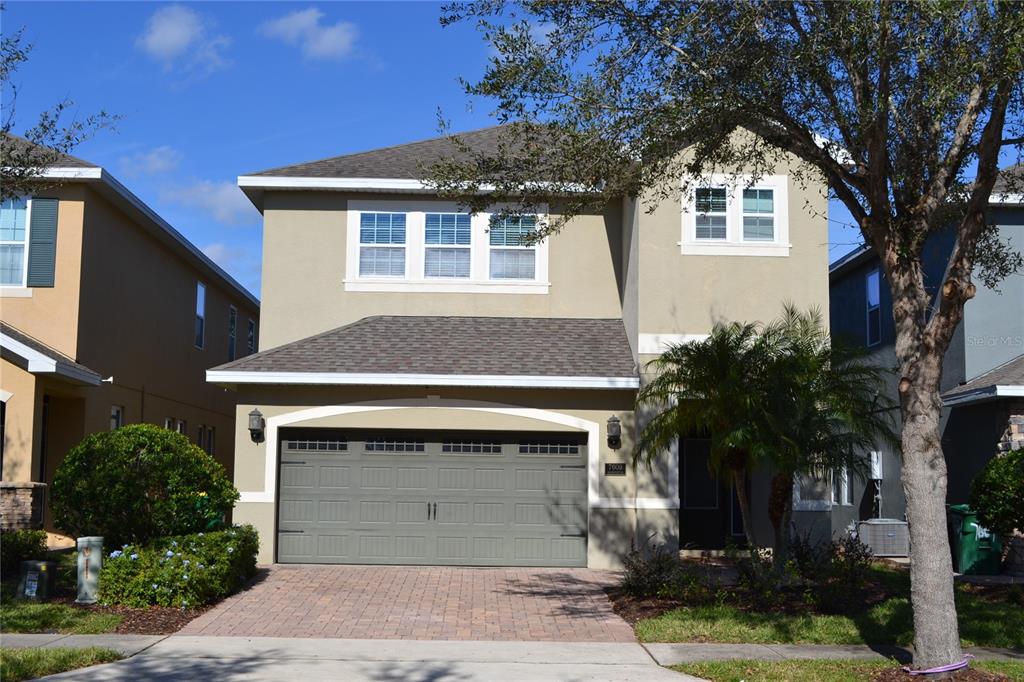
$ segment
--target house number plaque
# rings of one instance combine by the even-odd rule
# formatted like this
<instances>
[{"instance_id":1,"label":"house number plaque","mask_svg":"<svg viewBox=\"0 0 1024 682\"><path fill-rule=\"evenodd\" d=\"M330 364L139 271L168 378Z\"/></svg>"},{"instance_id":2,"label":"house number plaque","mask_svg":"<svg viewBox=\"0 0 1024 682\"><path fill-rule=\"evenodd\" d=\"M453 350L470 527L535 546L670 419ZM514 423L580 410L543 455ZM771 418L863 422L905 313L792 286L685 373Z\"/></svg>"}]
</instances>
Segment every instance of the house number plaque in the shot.
<instances>
[{"instance_id":1,"label":"house number plaque","mask_svg":"<svg viewBox=\"0 0 1024 682\"><path fill-rule=\"evenodd\" d=\"M626 463L604 463L604 472L606 476L624 476L626 473Z\"/></svg>"}]
</instances>

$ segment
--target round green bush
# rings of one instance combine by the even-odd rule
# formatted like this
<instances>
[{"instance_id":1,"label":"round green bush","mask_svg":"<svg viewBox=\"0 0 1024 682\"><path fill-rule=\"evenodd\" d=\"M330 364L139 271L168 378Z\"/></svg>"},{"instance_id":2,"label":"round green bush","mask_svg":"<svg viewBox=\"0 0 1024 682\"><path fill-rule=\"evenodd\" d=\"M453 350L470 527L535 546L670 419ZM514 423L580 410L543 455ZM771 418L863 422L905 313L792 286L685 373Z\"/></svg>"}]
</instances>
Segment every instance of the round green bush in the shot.
<instances>
[{"instance_id":1,"label":"round green bush","mask_svg":"<svg viewBox=\"0 0 1024 682\"><path fill-rule=\"evenodd\" d=\"M133 424L111 431L91 434L69 452L56 471L52 488L52 508L55 525L74 536L102 535L108 548L130 542L146 542L158 537L206 531L222 527L225 516L239 496L222 466L182 434L148 424Z\"/></svg>"},{"instance_id":2,"label":"round green bush","mask_svg":"<svg viewBox=\"0 0 1024 682\"><path fill-rule=\"evenodd\" d=\"M996 457L989 461L972 483L970 498L970 505L977 513L981 525L1007 537L1016 529L1024 530L1024 449L1019 449Z\"/></svg>"}]
</instances>

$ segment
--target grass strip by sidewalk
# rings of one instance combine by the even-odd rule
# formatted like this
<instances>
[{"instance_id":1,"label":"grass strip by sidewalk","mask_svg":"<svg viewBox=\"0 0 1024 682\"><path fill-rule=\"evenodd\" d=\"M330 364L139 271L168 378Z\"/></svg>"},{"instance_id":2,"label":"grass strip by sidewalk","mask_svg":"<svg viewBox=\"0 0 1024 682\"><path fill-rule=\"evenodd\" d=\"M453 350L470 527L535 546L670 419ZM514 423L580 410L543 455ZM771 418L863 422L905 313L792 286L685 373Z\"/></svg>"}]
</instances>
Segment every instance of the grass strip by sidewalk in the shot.
<instances>
[{"instance_id":1,"label":"grass strip by sidewalk","mask_svg":"<svg viewBox=\"0 0 1024 682\"><path fill-rule=\"evenodd\" d=\"M15 599L16 581L9 581L0 586L0 632L11 633L101 634L115 631L123 619L119 614L100 613L61 602L37 602Z\"/></svg>"},{"instance_id":2,"label":"grass strip by sidewalk","mask_svg":"<svg viewBox=\"0 0 1024 682\"><path fill-rule=\"evenodd\" d=\"M695 663L671 666L676 671L715 682L861 682L881 670L897 667L898 663L889 661L837 660L797 660L775 661L732 660ZM972 661L971 667L1004 675L1014 682L1024 682L1024 663L1015 661Z\"/></svg>"},{"instance_id":3,"label":"grass strip by sidewalk","mask_svg":"<svg viewBox=\"0 0 1024 682\"><path fill-rule=\"evenodd\" d=\"M116 661L124 657L114 650L96 647L87 648L0 648L0 682L18 682L94 665Z\"/></svg>"},{"instance_id":4,"label":"grass strip by sidewalk","mask_svg":"<svg viewBox=\"0 0 1024 682\"><path fill-rule=\"evenodd\" d=\"M913 638L913 621L909 599L898 597L885 600L863 613L850 615L792 614L745 611L729 604L678 608L656 617L642 620L636 624L636 633L640 642L684 642L828 644L881 644L910 645ZM1024 649L1024 610L1017 604L974 598L970 595L958 595L957 603L961 638L964 645Z\"/></svg>"}]
</instances>

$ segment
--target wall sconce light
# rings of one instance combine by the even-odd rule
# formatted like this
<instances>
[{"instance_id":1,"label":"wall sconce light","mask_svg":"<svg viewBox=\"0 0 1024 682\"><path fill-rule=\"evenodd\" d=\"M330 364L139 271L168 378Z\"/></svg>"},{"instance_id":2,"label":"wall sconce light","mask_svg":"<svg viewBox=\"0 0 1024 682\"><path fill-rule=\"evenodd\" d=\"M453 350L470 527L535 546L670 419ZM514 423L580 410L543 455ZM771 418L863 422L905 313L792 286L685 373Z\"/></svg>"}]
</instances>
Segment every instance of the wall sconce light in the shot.
<instances>
[{"instance_id":1,"label":"wall sconce light","mask_svg":"<svg viewBox=\"0 0 1024 682\"><path fill-rule=\"evenodd\" d=\"M264 434L265 422L262 414L258 409L254 408L248 415L248 427L251 439L255 443L261 443L264 439Z\"/></svg>"},{"instance_id":2,"label":"wall sconce light","mask_svg":"<svg viewBox=\"0 0 1024 682\"><path fill-rule=\"evenodd\" d=\"M621 448L621 424L619 418L613 414L607 421L607 443L609 448L615 450Z\"/></svg>"}]
</instances>

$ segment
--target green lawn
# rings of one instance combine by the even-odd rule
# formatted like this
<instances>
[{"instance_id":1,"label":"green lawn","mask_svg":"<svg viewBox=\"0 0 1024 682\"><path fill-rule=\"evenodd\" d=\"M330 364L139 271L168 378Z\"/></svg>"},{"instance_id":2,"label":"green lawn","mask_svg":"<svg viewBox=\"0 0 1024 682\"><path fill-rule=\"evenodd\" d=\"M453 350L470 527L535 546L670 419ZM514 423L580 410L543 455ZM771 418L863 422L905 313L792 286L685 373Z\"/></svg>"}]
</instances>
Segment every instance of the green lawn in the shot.
<instances>
[{"instance_id":1,"label":"green lawn","mask_svg":"<svg viewBox=\"0 0 1024 682\"><path fill-rule=\"evenodd\" d=\"M0 632L17 633L37 633L56 632L70 634L96 634L114 632L122 619L119 615L98 613L63 603L49 603L15 600L11 598L17 586L7 583L0 590Z\"/></svg>"},{"instance_id":2,"label":"green lawn","mask_svg":"<svg viewBox=\"0 0 1024 682\"><path fill-rule=\"evenodd\" d=\"M32 679L89 666L116 661L123 657L117 652L109 649L92 647L83 649L63 648L41 649L22 649L0 648L0 682L15 682Z\"/></svg>"},{"instance_id":3,"label":"green lawn","mask_svg":"<svg viewBox=\"0 0 1024 682\"><path fill-rule=\"evenodd\" d=\"M892 596L862 613L849 615L821 615L808 612L800 614L750 611L729 603L678 608L656 617L642 620L635 626L637 637L643 642L690 642L832 644L885 644L910 645L913 639L912 614L909 598ZM957 601L961 639L965 645L1024 649L1024 607L1013 598L985 598L962 587L958 587ZM889 587L889 593L908 593L909 586L906 574L879 568L876 576Z\"/></svg>"},{"instance_id":4,"label":"green lawn","mask_svg":"<svg viewBox=\"0 0 1024 682\"><path fill-rule=\"evenodd\" d=\"M899 664L884 661L816 660L760 661L732 660L671 666L675 671L717 682L861 682L880 670L893 667ZM1007 676L1011 680L1024 682L1024 663L1013 661L973 661L972 667Z\"/></svg>"},{"instance_id":5,"label":"green lawn","mask_svg":"<svg viewBox=\"0 0 1024 682\"><path fill-rule=\"evenodd\" d=\"M732 605L685 607L636 623L636 633L641 642L689 642L835 644L911 644L913 636L911 608L906 598L892 598L858 615L836 615L760 613L744 611ZM961 640L965 646L980 646L1024 648L1024 609L1015 604L961 599L959 614Z\"/></svg>"}]
</instances>

